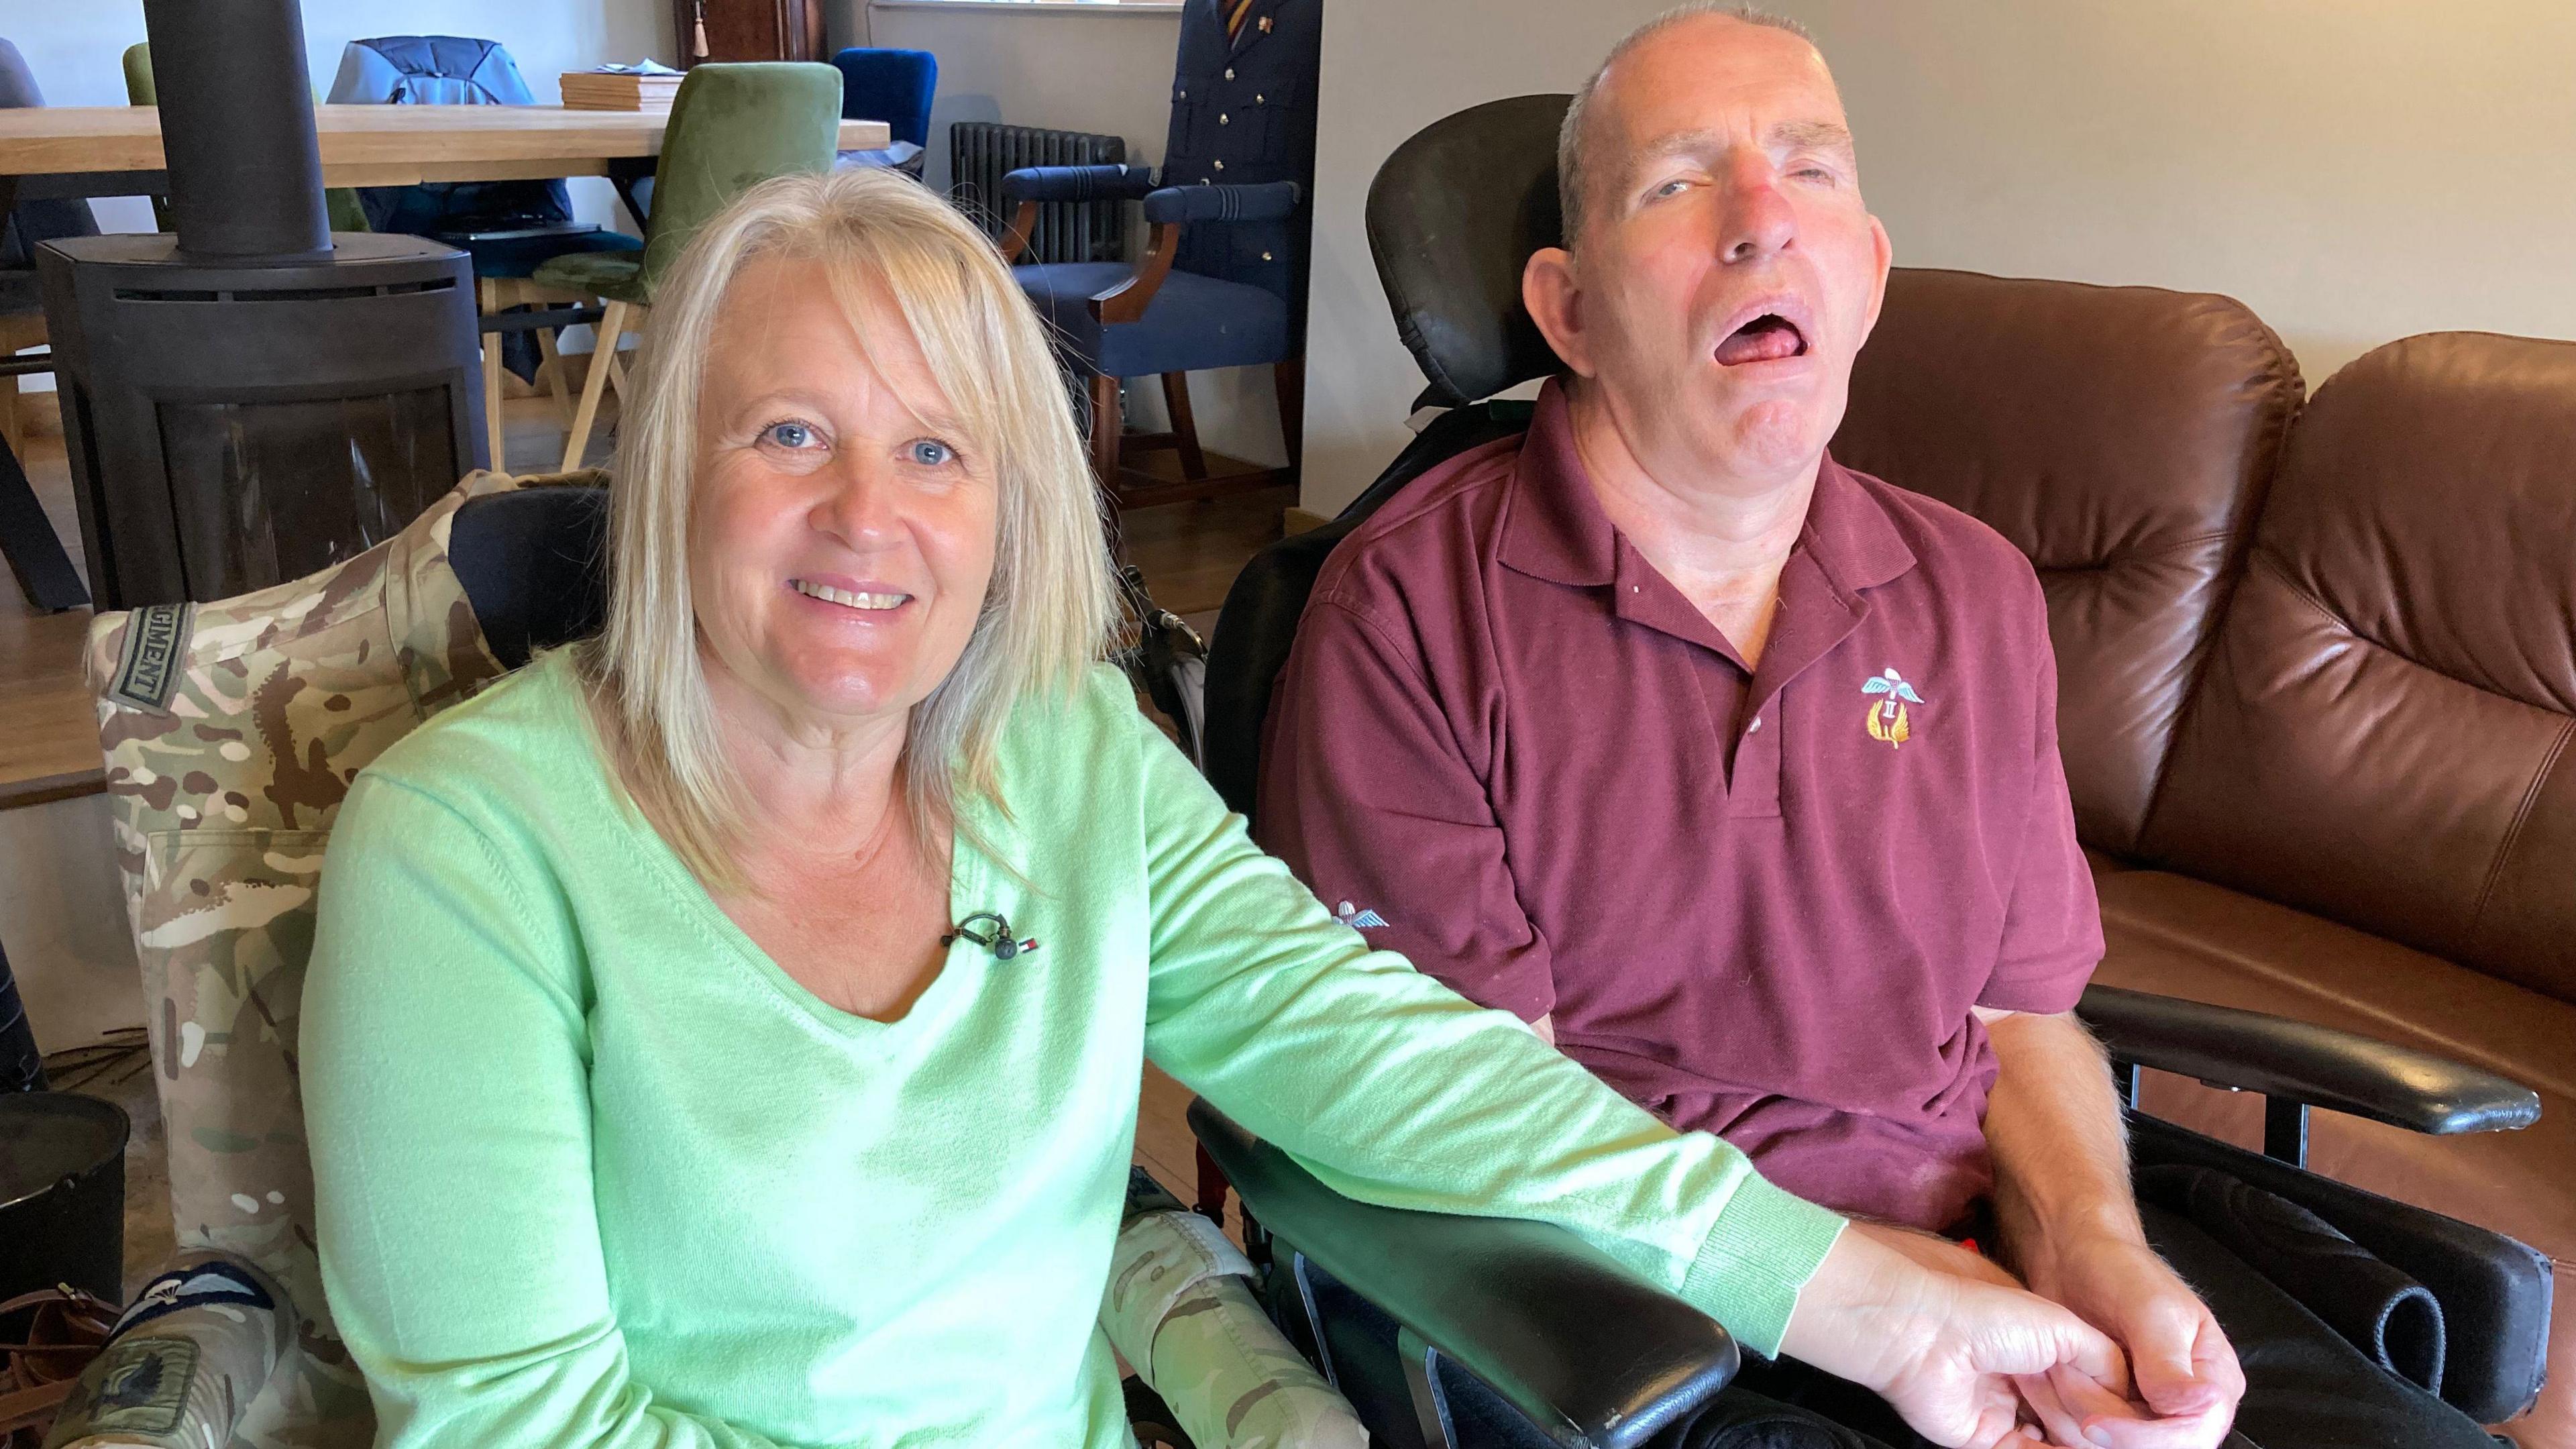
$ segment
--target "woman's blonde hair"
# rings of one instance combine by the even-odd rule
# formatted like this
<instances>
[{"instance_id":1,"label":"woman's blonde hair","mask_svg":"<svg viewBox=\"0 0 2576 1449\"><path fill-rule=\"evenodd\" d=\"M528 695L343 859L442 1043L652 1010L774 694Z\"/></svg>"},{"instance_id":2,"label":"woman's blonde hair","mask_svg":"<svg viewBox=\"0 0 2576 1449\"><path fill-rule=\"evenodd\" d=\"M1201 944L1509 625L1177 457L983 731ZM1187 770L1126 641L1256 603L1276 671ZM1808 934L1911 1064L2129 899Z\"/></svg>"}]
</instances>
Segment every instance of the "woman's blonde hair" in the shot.
<instances>
[{"instance_id":1,"label":"woman's blonde hair","mask_svg":"<svg viewBox=\"0 0 2576 1449\"><path fill-rule=\"evenodd\" d=\"M771 179L752 188L698 231L656 290L618 435L611 498L609 610L605 629L578 654L607 747L635 801L683 859L712 887L741 885L733 857L746 823L742 789L720 740L698 644L688 561L698 452L698 412L711 342L731 283L755 259L780 257L818 262L865 346L860 304L872 277L891 295L966 436L962 441L987 459L998 490L994 571L969 641L953 670L912 712L901 771L916 827L953 822L961 795L995 795L999 733L1023 696L1072 693L1108 638L1115 596L1095 494L1064 383L1040 323L993 244L942 199L893 171L857 169Z\"/></svg>"}]
</instances>

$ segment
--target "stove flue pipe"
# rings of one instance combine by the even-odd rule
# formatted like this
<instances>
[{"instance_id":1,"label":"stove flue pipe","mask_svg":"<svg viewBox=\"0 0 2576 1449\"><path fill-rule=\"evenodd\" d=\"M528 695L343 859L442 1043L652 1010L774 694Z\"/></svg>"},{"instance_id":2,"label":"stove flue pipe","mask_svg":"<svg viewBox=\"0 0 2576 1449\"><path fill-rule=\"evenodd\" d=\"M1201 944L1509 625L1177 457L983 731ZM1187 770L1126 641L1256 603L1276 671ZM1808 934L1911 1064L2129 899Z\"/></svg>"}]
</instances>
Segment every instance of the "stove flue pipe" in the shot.
<instances>
[{"instance_id":1,"label":"stove flue pipe","mask_svg":"<svg viewBox=\"0 0 2576 1449\"><path fill-rule=\"evenodd\" d=\"M182 252L203 257L237 259L272 256L308 260L331 249L299 0L145 0L144 8L169 182L169 210Z\"/></svg>"}]
</instances>

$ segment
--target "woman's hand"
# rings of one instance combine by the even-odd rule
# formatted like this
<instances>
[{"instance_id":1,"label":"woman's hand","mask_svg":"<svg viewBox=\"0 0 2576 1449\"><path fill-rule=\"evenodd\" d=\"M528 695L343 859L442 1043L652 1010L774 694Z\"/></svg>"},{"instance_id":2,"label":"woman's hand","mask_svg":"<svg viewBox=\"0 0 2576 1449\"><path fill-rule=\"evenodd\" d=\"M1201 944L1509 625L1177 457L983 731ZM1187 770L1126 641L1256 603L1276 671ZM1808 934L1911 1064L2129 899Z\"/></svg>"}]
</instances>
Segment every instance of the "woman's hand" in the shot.
<instances>
[{"instance_id":1,"label":"woman's hand","mask_svg":"<svg viewBox=\"0 0 2576 1449\"><path fill-rule=\"evenodd\" d=\"M1782 1352L1873 1390L1889 1401L1915 1430L1940 1445L1987 1449L2016 1440L2027 1413L2017 1381L2053 1376L2067 1388L2092 1387L2106 1400L2125 1400L2130 1387L2125 1363L2115 1343L2064 1308L1982 1276L1971 1277L1925 1267L1899 1240L1902 1230L1856 1223L1845 1231L1801 1294L1782 1341Z\"/></svg>"},{"instance_id":2,"label":"woman's hand","mask_svg":"<svg viewBox=\"0 0 2576 1449\"><path fill-rule=\"evenodd\" d=\"M1868 1225L1877 1240L1929 1270L2019 1290L2026 1285L2010 1271L1969 1246L1926 1232L1875 1223Z\"/></svg>"}]
</instances>

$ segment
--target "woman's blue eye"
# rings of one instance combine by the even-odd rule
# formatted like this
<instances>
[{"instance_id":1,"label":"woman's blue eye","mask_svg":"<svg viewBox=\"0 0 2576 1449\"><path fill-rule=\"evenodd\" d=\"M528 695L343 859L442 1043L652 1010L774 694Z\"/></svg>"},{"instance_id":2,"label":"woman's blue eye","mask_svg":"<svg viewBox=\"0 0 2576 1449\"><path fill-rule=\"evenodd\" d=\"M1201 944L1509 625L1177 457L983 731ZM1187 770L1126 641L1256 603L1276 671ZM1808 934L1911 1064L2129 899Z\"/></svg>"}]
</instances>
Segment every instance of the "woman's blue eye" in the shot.
<instances>
[{"instance_id":1,"label":"woman's blue eye","mask_svg":"<svg viewBox=\"0 0 2576 1449\"><path fill-rule=\"evenodd\" d=\"M933 439L919 439L909 445L910 460L921 466L936 467L952 461L956 456L955 451L943 442Z\"/></svg>"},{"instance_id":2,"label":"woman's blue eye","mask_svg":"<svg viewBox=\"0 0 2576 1449\"><path fill-rule=\"evenodd\" d=\"M765 430L768 437L781 446L793 449L800 449L808 445L813 439L813 430L806 424L795 422L779 422Z\"/></svg>"}]
</instances>

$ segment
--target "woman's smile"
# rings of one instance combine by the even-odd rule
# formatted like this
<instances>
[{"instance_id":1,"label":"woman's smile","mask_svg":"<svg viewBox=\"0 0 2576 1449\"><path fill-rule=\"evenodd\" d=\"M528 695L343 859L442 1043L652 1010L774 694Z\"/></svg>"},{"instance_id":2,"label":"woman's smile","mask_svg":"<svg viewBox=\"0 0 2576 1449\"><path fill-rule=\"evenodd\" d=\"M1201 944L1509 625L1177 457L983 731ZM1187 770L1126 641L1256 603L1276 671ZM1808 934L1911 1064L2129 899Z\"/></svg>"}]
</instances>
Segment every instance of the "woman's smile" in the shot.
<instances>
[{"instance_id":1,"label":"woman's smile","mask_svg":"<svg viewBox=\"0 0 2576 1449\"><path fill-rule=\"evenodd\" d=\"M800 577L787 580L788 588L802 597L833 606L839 612L854 612L862 616L873 616L872 621L880 622L912 601L913 595L880 584L868 583L848 584L834 577Z\"/></svg>"}]
</instances>

